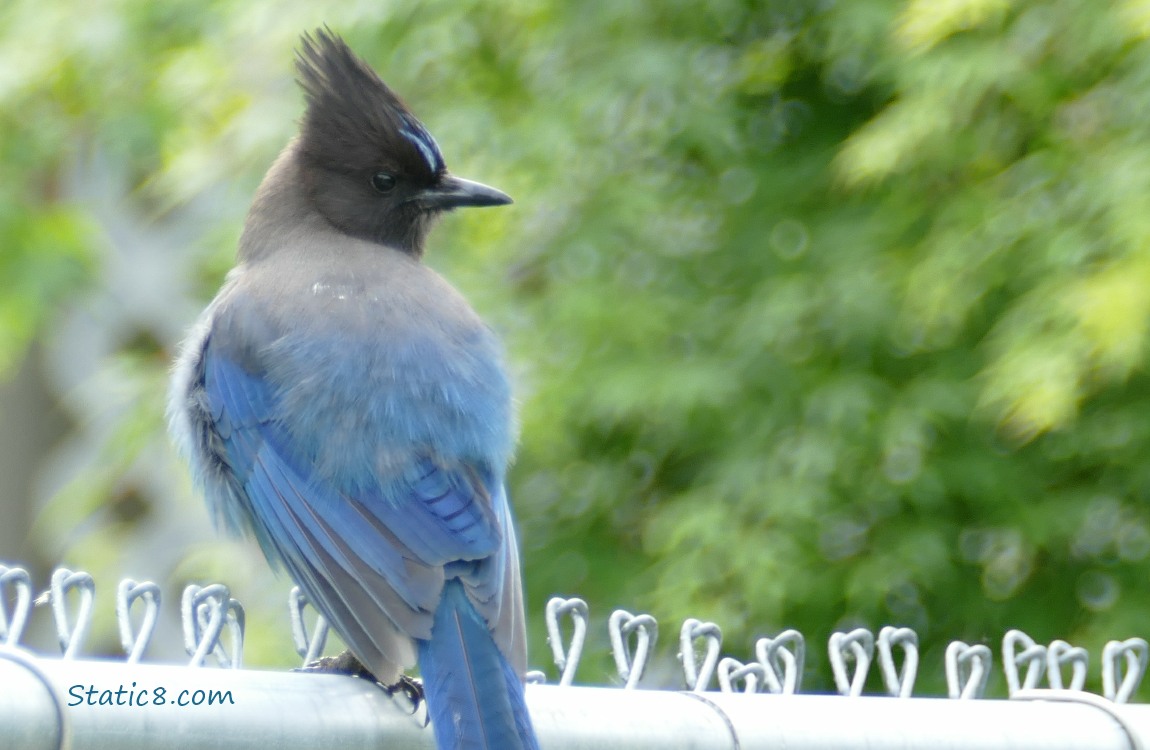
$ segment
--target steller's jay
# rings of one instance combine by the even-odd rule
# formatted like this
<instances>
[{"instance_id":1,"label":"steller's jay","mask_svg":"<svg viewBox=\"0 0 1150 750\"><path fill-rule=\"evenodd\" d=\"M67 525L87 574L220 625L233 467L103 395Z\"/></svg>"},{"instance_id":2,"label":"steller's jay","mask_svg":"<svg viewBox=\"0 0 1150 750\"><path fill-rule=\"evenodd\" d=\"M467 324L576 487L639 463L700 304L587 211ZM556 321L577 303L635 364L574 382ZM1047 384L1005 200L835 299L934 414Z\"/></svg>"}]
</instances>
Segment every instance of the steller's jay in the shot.
<instances>
[{"instance_id":1,"label":"steller's jay","mask_svg":"<svg viewBox=\"0 0 1150 750\"><path fill-rule=\"evenodd\" d=\"M455 207L502 205L512 201L498 190L450 175L434 139L394 93L334 34L321 30L304 36L296 65L307 103L298 134L279 155L256 194L240 240L236 266L189 336L175 366L169 404L170 427L218 521L232 531L253 535L270 561L286 569L367 670L386 686L399 682L402 670L418 662L438 748L537 748L524 697L526 649L517 543L503 481L515 437L509 385L498 340L455 289L420 261L434 218Z\"/></svg>"}]
</instances>

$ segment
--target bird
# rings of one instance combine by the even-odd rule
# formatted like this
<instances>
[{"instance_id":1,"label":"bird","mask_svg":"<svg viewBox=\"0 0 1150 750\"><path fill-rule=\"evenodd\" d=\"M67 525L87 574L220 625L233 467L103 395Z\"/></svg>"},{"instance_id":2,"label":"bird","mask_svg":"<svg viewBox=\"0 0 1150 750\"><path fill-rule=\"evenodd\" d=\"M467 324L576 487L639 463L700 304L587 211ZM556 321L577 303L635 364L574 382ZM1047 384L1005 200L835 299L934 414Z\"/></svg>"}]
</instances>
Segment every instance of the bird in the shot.
<instances>
[{"instance_id":1,"label":"bird","mask_svg":"<svg viewBox=\"0 0 1150 750\"><path fill-rule=\"evenodd\" d=\"M435 140L394 91L328 27L303 33L295 62L306 105L296 134L276 158L254 196L239 242L235 265L184 341L173 364L168 405L169 429L219 527L254 538L271 564L287 573L346 643L353 657L384 686L396 684L417 663L432 729L439 749L538 748L525 700L526 642L519 550L504 480L518 434L502 343L457 290L422 261L428 233L438 217L454 208L509 205L505 192L450 174Z\"/></svg>"}]
</instances>

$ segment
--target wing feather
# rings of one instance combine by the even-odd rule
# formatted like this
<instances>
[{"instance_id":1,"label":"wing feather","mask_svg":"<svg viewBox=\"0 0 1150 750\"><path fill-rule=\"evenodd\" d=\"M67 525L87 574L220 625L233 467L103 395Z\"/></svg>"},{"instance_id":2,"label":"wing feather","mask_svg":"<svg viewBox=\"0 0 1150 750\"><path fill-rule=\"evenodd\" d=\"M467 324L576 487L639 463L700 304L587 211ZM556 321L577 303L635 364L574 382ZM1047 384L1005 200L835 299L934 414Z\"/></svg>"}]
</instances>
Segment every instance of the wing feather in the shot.
<instances>
[{"instance_id":1,"label":"wing feather","mask_svg":"<svg viewBox=\"0 0 1150 750\"><path fill-rule=\"evenodd\" d=\"M214 430L224 446L224 459L246 495L253 528L268 554L278 559L365 664L384 680L392 668L414 664L415 648L412 639L428 639L446 576L458 573L472 599L492 629L506 612L504 591L510 567L518 574L517 560L501 530L508 513L502 487L494 487L481 470L413 451L406 465L394 475L347 482L352 492L321 476L305 456L300 456L278 410L277 396L267 379L212 349L210 338L204 352L203 382Z\"/></svg>"}]
</instances>

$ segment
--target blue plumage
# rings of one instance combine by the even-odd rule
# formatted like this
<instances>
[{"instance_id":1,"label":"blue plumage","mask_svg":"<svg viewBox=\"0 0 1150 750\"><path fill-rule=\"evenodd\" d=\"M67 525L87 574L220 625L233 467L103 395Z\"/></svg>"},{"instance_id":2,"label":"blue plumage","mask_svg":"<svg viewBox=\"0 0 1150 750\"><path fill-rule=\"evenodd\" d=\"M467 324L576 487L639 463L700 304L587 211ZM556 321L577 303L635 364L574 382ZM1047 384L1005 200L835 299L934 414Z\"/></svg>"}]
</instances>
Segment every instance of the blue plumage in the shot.
<instances>
[{"instance_id":1,"label":"blue plumage","mask_svg":"<svg viewBox=\"0 0 1150 750\"><path fill-rule=\"evenodd\" d=\"M309 100L299 137L285 149L260 188L245 226L237 266L186 342L173 378L170 406L171 428L215 514L229 529L253 535L270 561L283 567L337 630L363 665L387 685L418 660L439 748L533 748L537 746L524 700L525 642L517 544L502 479L515 439L510 390L498 341L455 290L419 261L432 217L455 206L507 204L503 193L447 174L434 141L388 88L336 38L322 31L305 39L299 73Z\"/></svg>"},{"instance_id":2,"label":"blue plumage","mask_svg":"<svg viewBox=\"0 0 1150 750\"><path fill-rule=\"evenodd\" d=\"M480 750L487 748L536 748L530 725L522 720L527 714L520 678L500 656L485 623L472 606L459 582L451 582L446 586L435 616L432 639L420 642L419 661L426 677L424 684L433 723L441 733L448 727L453 734L453 747Z\"/></svg>"}]
</instances>

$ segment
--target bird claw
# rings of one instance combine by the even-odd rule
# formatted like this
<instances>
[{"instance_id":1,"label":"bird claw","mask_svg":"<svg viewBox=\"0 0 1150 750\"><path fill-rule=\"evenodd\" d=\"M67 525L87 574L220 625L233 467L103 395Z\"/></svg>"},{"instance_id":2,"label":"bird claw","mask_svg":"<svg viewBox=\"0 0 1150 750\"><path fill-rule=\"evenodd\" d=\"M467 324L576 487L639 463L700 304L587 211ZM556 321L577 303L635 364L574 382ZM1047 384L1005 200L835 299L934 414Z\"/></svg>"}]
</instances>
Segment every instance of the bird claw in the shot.
<instances>
[{"instance_id":1,"label":"bird claw","mask_svg":"<svg viewBox=\"0 0 1150 750\"><path fill-rule=\"evenodd\" d=\"M415 714L425 699L425 694L421 680L402 673L394 684L384 686L348 649L336 656L322 657L292 671L315 674L341 674L361 678L377 684L392 698L403 697L411 704L411 713Z\"/></svg>"},{"instance_id":2,"label":"bird claw","mask_svg":"<svg viewBox=\"0 0 1150 750\"><path fill-rule=\"evenodd\" d=\"M395 684L383 687L390 697L396 698L397 694L401 695L411 703L411 713L415 714L426 697L421 680L402 673Z\"/></svg>"},{"instance_id":3,"label":"bird claw","mask_svg":"<svg viewBox=\"0 0 1150 750\"><path fill-rule=\"evenodd\" d=\"M292 671L317 674L343 674L361 678L373 682L378 682L373 674L365 668L362 663L347 649L335 657L322 657Z\"/></svg>"}]
</instances>

